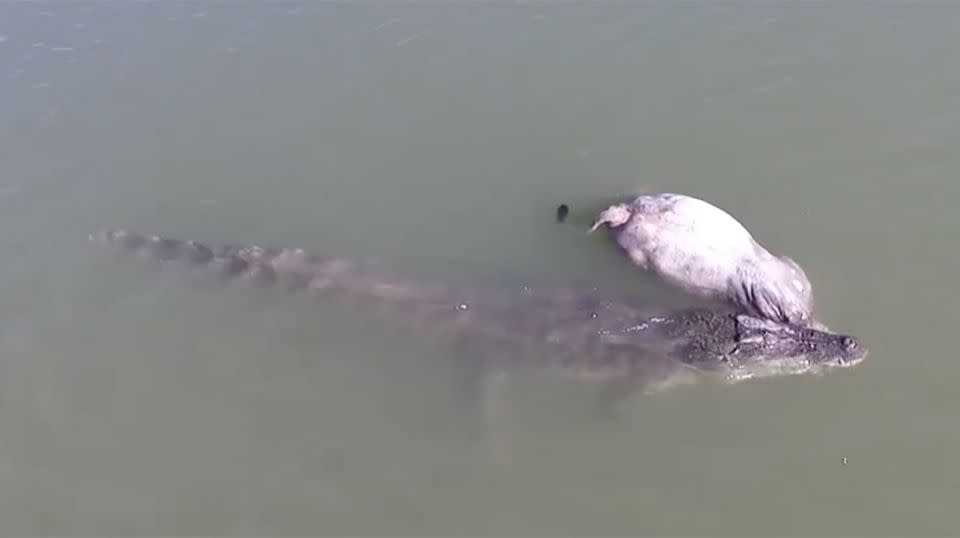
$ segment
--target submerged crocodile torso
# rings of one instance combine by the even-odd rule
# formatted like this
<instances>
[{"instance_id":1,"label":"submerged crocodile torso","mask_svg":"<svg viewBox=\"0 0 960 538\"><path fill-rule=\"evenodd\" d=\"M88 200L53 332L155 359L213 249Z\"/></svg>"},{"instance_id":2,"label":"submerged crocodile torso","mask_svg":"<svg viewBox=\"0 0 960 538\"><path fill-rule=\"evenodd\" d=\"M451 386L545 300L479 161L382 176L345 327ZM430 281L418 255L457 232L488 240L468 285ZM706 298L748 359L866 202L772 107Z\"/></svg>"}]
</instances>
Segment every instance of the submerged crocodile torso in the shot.
<instances>
[{"instance_id":1,"label":"submerged crocodile torso","mask_svg":"<svg viewBox=\"0 0 960 538\"><path fill-rule=\"evenodd\" d=\"M653 387L683 373L709 373L730 382L753 377L808 373L857 364L866 356L866 348L852 337L764 320L721 310L699 309L666 310L602 297L595 293L568 289L478 289L437 284L421 284L395 279L382 272L342 259L309 254L299 249L226 246L215 248L196 242L145 236L121 231L109 231L91 235L91 240L158 261L176 263L214 273L227 280L247 280L384 310L390 319L407 324L410 328L474 344L485 363L501 368L523 365L548 366L593 377L627 380L637 387Z\"/></svg>"}]
</instances>

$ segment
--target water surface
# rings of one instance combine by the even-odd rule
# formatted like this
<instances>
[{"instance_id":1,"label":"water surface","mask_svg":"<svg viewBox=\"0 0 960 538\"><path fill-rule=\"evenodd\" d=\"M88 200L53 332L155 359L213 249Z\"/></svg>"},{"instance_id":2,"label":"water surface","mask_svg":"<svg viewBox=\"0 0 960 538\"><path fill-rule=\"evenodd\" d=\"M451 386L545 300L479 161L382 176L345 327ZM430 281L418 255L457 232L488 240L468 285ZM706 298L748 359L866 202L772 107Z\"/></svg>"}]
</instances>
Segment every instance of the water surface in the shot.
<instances>
[{"instance_id":1,"label":"water surface","mask_svg":"<svg viewBox=\"0 0 960 538\"><path fill-rule=\"evenodd\" d=\"M0 533L7 535L785 535L956 534L960 446L956 289L960 140L960 7L948 2L713 2L577 3L65 2L0 3L0 241L7 255L0 269ZM525 379L506 390L500 433L509 443L509 458L491 458L486 438L464 412L451 377L450 350L326 306L167 278L107 261L85 244L86 233L106 226L208 240L293 245L345 255L371 257L404 270L494 284L570 279L615 293L645 293L664 301L682 301L626 265L601 239L552 222L555 204L569 202L579 224L599 203L643 186L698 195L734 213L767 247L800 260L815 285L818 315L833 328L862 337L873 351L861 368L819 378L792 378L725 387L694 387L634 400L619 421L595 421L584 410L586 388Z\"/></svg>"}]
</instances>

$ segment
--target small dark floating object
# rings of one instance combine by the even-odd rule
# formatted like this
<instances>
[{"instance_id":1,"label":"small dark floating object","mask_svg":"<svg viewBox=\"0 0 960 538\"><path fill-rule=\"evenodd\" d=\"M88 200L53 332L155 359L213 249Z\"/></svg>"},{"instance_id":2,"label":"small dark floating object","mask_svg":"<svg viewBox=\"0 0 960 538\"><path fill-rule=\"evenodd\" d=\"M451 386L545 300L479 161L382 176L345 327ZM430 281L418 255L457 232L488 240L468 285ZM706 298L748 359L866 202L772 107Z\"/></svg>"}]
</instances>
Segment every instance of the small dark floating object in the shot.
<instances>
[{"instance_id":1,"label":"small dark floating object","mask_svg":"<svg viewBox=\"0 0 960 538\"><path fill-rule=\"evenodd\" d=\"M556 220L561 223L565 221L569 212L569 208L566 204L562 204L557 207L556 214Z\"/></svg>"}]
</instances>

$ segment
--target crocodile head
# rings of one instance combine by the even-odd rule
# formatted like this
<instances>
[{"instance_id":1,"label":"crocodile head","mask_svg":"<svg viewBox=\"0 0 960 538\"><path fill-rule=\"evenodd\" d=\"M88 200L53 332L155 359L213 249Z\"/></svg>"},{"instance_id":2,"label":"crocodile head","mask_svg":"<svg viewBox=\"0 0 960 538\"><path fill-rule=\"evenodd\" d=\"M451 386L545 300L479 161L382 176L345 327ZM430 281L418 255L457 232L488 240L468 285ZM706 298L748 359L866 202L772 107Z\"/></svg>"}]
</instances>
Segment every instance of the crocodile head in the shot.
<instances>
[{"instance_id":1,"label":"crocodile head","mask_svg":"<svg viewBox=\"0 0 960 538\"><path fill-rule=\"evenodd\" d=\"M675 350L687 364L696 368L720 373L733 382L753 378L806 374L821 374L829 370L854 366L862 362L868 354L868 348L855 337L812 328L788 324L742 314L691 309L665 324L666 335L681 343Z\"/></svg>"},{"instance_id":2,"label":"crocodile head","mask_svg":"<svg viewBox=\"0 0 960 538\"><path fill-rule=\"evenodd\" d=\"M735 315L734 320L734 345L725 358L729 362L730 372L729 376L734 380L753 378L803 374L821 374L831 369L852 367L862 362L868 354L868 349L861 341L852 336L781 323L745 315Z\"/></svg>"}]
</instances>

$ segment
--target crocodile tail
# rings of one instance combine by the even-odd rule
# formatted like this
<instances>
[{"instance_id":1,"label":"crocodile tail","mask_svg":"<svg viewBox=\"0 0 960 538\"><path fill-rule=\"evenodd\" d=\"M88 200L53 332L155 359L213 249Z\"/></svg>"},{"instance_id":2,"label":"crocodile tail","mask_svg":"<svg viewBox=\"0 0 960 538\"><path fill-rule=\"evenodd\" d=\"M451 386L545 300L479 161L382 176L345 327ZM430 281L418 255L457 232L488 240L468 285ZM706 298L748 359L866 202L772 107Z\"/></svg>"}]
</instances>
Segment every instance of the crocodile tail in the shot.
<instances>
[{"instance_id":1,"label":"crocodile tail","mask_svg":"<svg viewBox=\"0 0 960 538\"><path fill-rule=\"evenodd\" d=\"M284 284L288 287L320 290L345 286L348 280L358 277L353 264L345 260L307 254L301 249L277 248L267 248L254 245L240 246L231 245L213 246L196 241L144 235L124 230L108 230L90 234L89 239L94 243L104 245L154 261L178 263L185 266L204 269L226 280L248 280L269 284Z\"/></svg>"},{"instance_id":2,"label":"crocodile tail","mask_svg":"<svg viewBox=\"0 0 960 538\"><path fill-rule=\"evenodd\" d=\"M271 285L278 285L291 290L304 289L313 293L350 295L359 299L363 297L379 302L403 303L424 299L429 290L403 282L397 282L366 266L345 259L311 254L299 248L276 248L253 245L227 245L213 246L196 241L144 235L124 230L107 230L89 235L92 242L157 262L174 263L204 270L226 280L244 280Z\"/></svg>"}]
</instances>

